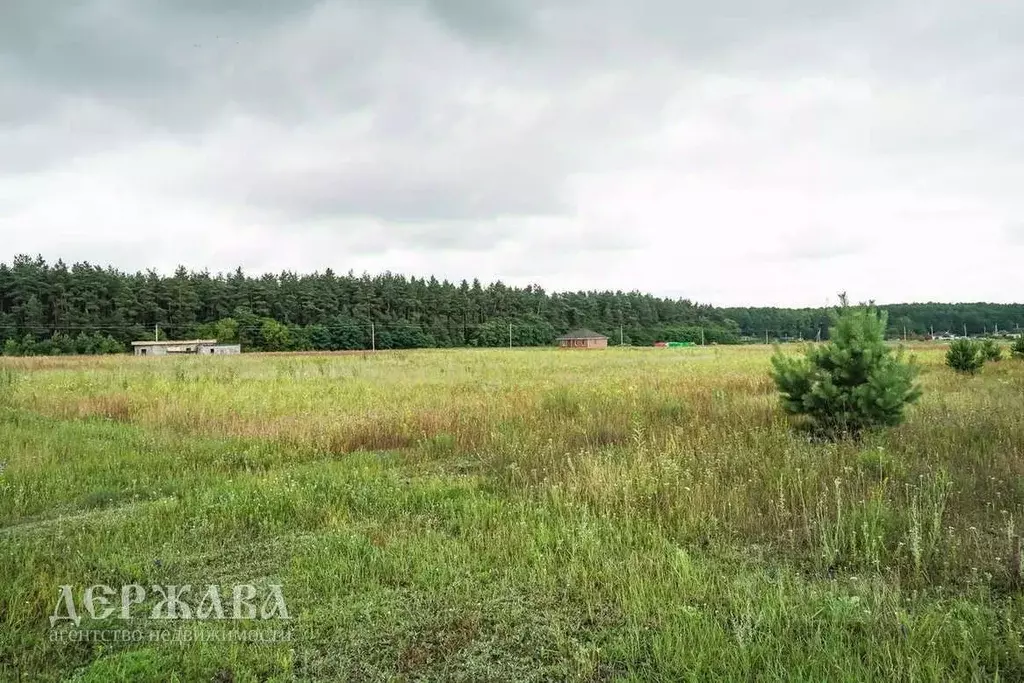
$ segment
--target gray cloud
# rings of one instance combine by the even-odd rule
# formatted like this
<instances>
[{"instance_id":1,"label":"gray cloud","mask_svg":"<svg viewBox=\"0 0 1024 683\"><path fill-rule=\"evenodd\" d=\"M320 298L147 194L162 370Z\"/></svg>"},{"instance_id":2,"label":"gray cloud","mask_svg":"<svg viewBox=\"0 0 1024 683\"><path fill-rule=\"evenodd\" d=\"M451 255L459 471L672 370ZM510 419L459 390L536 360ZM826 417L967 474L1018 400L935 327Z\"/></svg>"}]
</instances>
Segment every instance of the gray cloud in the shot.
<instances>
[{"instance_id":1,"label":"gray cloud","mask_svg":"<svg viewBox=\"0 0 1024 683\"><path fill-rule=\"evenodd\" d=\"M289 216L317 218L341 215L364 216L402 223L439 219L456 221L495 216L506 213L526 215L556 213L570 209L553 193L547 177L505 168L462 168L455 172L413 160L406 165L398 163L391 167L380 165L359 165L324 173L310 172L264 177L245 188L245 197L250 204L267 207Z\"/></svg>"},{"instance_id":2,"label":"gray cloud","mask_svg":"<svg viewBox=\"0 0 1024 683\"><path fill-rule=\"evenodd\" d=\"M520 39L533 36L537 29L537 5L527 2L514 3L497 0L426 0L422 5L430 13L451 29L463 36L484 43L495 40ZM557 0L548 6L559 4Z\"/></svg>"},{"instance_id":3,"label":"gray cloud","mask_svg":"<svg viewBox=\"0 0 1024 683\"><path fill-rule=\"evenodd\" d=\"M680 287L677 253L699 262L687 268L689 283L719 298L730 288L707 281L737 261L805 269L811 278L821 264L857 263L888 258L877 243L922 244L933 262L960 256L922 238L934 224L950 231L967 227L990 245L1020 245L1016 230L1022 205L1016 194L1024 176L1024 103L1023 4L870 0L854 3L814 0L633 0L294 0L84 0L78 3L7 0L0 34L0 230L22 249L56 251L69 240L56 237L87 221L94 239L116 245L139 217L192 221L196 233L181 259L230 258L231 249L209 235L236 235L246 240L245 257L273 263L275 234L306 245L281 253L291 267L323 267L315 258L333 248L385 267L422 267L415 261L390 262L396 253L477 254L444 266L470 276L494 273L553 278L569 286ZM139 261L166 257L139 245ZM820 226L818 233L793 233L791 226ZM874 275L871 281L916 295Z\"/></svg>"}]
</instances>

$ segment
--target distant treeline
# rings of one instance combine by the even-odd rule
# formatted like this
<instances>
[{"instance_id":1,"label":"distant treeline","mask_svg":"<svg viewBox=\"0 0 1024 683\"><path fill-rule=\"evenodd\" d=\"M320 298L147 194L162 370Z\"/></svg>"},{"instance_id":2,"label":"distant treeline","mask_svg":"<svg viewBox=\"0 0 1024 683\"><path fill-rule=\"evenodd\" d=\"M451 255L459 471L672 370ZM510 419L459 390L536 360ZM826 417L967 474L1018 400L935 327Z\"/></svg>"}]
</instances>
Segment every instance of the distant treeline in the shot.
<instances>
[{"instance_id":1,"label":"distant treeline","mask_svg":"<svg viewBox=\"0 0 1024 683\"><path fill-rule=\"evenodd\" d=\"M958 303L921 303L917 304L887 304L878 307L888 312L888 336L895 338L904 336L921 338L944 333L978 335L1000 332L1012 332L1024 327L1024 304ZM823 338L827 337L830 313L828 309L736 308L722 308L718 312L738 324L742 336L764 338L767 330L769 337L815 339L819 329Z\"/></svg>"},{"instance_id":2,"label":"distant treeline","mask_svg":"<svg viewBox=\"0 0 1024 683\"><path fill-rule=\"evenodd\" d=\"M509 345L521 346L550 345L557 335L576 328L589 328L609 336L611 344L651 345L656 341L687 341L729 344L755 339L815 338L819 328L827 336L827 310L753 309L720 309L683 299L665 299L638 292L604 291L549 293L539 286L509 287L500 282L483 285L477 280L456 283L386 273L378 275L337 274L330 270L306 275L289 272L251 276L239 269L227 275L188 271L181 266L171 277L152 272L128 273L83 262L72 266L19 255L9 264L0 262L0 347L5 355L122 352L135 339L152 339L157 326L165 339L206 338L242 343L244 350L342 350L435 347L488 347ZM910 332L961 330L964 322L972 333L1024 324L1024 305L924 304L887 306L894 335L906 324Z\"/></svg>"}]
</instances>

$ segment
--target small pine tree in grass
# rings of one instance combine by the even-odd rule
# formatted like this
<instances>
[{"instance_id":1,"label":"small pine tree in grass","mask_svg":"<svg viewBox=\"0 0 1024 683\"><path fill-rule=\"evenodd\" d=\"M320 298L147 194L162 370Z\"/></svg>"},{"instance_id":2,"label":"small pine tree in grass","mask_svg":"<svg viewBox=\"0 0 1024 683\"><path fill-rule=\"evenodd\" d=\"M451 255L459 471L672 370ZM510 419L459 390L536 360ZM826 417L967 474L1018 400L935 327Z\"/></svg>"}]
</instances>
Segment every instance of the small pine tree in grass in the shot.
<instances>
[{"instance_id":1,"label":"small pine tree in grass","mask_svg":"<svg viewBox=\"0 0 1024 683\"><path fill-rule=\"evenodd\" d=\"M973 374L980 370L984 364L986 357L984 349L978 342L968 339L957 339L951 343L946 355L946 364L955 371L966 374Z\"/></svg>"},{"instance_id":2,"label":"small pine tree in grass","mask_svg":"<svg viewBox=\"0 0 1024 683\"><path fill-rule=\"evenodd\" d=\"M1011 352L1014 357L1018 359L1024 359L1024 334L1015 340L1011 347Z\"/></svg>"},{"instance_id":3,"label":"small pine tree in grass","mask_svg":"<svg viewBox=\"0 0 1024 683\"><path fill-rule=\"evenodd\" d=\"M990 339L986 339L981 342L983 356L986 361L999 362L1002 358L1002 350L998 343Z\"/></svg>"},{"instance_id":4,"label":"small pine tree in grass","mask_svg":"<svg viewBox=\"0 0 1024 683\"><path fill-rule=\"evenodd\" d=\"M868 308L848 306L845 296L841 296L841 307L830 330L830 342L809 347L803 358L788 357L778 349L772 359L773 378L782 396L782 404L787 413L801 417L805 426L817 435L828 438L857 437L865 430L875 427L896 425L903 421L905 408L920 397L921 391L915 381L918 369L914 363L903 361L903 349L895 350L884 342L888 314Z\"/></svg>"}]
</instances>

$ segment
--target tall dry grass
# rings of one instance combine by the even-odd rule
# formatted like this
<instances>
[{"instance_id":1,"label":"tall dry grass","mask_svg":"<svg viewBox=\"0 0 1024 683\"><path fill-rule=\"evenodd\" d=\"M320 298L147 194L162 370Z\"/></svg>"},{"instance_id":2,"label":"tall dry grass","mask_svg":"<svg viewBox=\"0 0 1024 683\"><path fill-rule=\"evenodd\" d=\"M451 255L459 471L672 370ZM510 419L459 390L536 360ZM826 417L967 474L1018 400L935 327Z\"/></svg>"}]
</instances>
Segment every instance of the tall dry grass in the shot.
<instances>
[{"instance_id":1,"label":"tall dry grass","mask_svg":"<svg viewBox=\"0 0 1024 683\"><path fill-rule=\"evenodd\" d=\"M497 655L510 664L501 675L526 678L534 670L558 679L746 677L763 666L780 679L833 677L833 660L872 678L958 678L968 671L1024 673L1020 650L1021 526L1024 521L1024 363L1004 361L969 379L943 368L941 347L916 348L925 393L902 426L853 442L815 443L793 432L779 411L765 347L620 350L593 352L526 350L388 352L379 354L192 358L3 359L0 363L0 407L6 432L0 542L16 579L0 604L37 666L53 653L28 636L54 579L153 572L141 559L192 542L177 562L181 574L283 574L309 612L305 646L279 670L312 678L348 675L486 675L479 663ZM206 667L210 661L169 656L172 668ZM53 558L46 549L54 544L78 554ZM67 661L96 664L85 654Z\"/></svg>"}]
</instances>

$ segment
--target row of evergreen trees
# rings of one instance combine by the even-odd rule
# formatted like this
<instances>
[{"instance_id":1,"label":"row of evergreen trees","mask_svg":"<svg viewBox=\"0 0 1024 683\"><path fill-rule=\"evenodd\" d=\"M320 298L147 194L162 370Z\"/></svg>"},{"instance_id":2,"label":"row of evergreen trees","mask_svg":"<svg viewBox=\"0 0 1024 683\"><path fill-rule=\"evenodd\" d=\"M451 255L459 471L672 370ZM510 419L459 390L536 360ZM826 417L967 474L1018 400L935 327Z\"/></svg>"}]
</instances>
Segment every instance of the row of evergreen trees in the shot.
<instances>
[{"instance_id":1,"label":"row of evergreen trees","mask_svg":"<svg viewBox=\"0 0 1024 683\"><path fill-rule=\"evenodd\" d=\"M10 264L0 262L0 348L5 354L102 353L125 350L132 339L151 339L157 326L162 338L211 338L243 344L246 350L327 350L481 346L508 346L510 327L514 346L549 345L557 335L582 326L608 335L612 344L650 345L656 341L687 341L726 344L752 339L816 338L819 329L826 338L830 313L824 309L718 309L683 299L660 298L634 291L549 293L539 286L510 287L498 281L484 286L477 280L456 283L384 273L380 275L337 274L330 270L305 275L288 272L251 276L240 269L225 275L179 269L169 277L154 272L128 273L87 263L48 263L40 257L17 256ZM1024 305L890 305L890 334L898 337L906 326L911 334L929 331L961 330L966 323L972 333L1024 324Z\"/></svg>"},{"instance_id":2,"label":"row of evergreen trees","mask_svg":"<svg viewBox=\"0 0 1024 683\"><path fill-rule=\"evenodd\" d=\"M977 335L991 334L997 331L1015 332L1024 328L1024 304L958 303L921 303L917 304L888 304L884 306L887 312L886 336L900 339L905 333L908 338L923 337L945 333ZM823 338L827 337L829 326L833 324L830 318L830 309L822 308L783 309L779 308L724 308L720 313L736 322L743 336L763 339L767 330L771 338L815 339L820 330Z\"/></svg>"},{"instance_id":3,"label":"row of evergreen trees","mask_svg":"<svg viewBox=\"0 0 1024 683\"><path fill-rule=\"evenodd\" d=\"M608 335L613 343L649 345L660 340L701 341L731 344L739 341L739 328L718 310L686 300L672 300L635 292L595 292L549 293L539 286L509 287L498 281L485 286L478 281L456 283L387 273L375 276L326 272L303 275L287 272L276 275L248 276L240 269L225 275L179 269L170 277L151 272L132 274L88 264L48 264L44 259L19 256L10 264L0 264L0 345L6 353L69 353L85 347L99 353L111 348L108 339L124 349L134 339L152 339L158 326L162 338L212 337L224 342L239 342L248 350L295 350L488 346L508 346L511 323L512 344L519 346L550 344L557 335L582 326ZM83 333L93 344L78 344Z\"/></svg>"}]
</instances>

